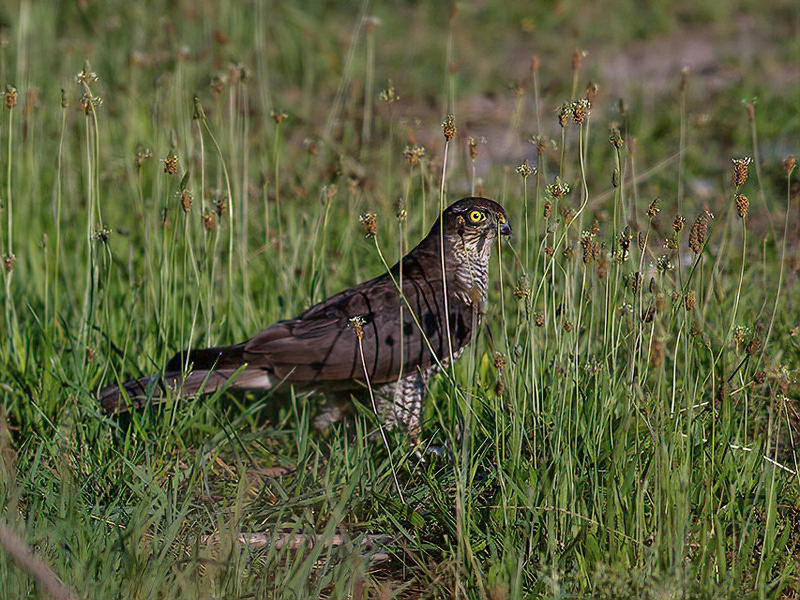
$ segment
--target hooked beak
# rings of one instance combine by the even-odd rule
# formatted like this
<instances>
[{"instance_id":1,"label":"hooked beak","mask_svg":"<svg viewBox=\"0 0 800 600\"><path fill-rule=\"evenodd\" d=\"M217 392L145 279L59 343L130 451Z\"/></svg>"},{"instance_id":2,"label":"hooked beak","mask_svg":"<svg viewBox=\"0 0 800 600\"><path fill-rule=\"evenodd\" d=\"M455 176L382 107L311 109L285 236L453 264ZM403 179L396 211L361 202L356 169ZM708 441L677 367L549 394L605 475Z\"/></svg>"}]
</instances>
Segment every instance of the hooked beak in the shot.
<instances>
[{"instance_id":1,"label":"hooked beak","mask_svg":"<svg viewBox=\"0 0 800 600\"><path fill-rule=\"evenodd\" d=\"M512 232L511 228L507 221L502 221L499 225L499 231L502 236L511 236Z\"/></svg>"}]
</instances>

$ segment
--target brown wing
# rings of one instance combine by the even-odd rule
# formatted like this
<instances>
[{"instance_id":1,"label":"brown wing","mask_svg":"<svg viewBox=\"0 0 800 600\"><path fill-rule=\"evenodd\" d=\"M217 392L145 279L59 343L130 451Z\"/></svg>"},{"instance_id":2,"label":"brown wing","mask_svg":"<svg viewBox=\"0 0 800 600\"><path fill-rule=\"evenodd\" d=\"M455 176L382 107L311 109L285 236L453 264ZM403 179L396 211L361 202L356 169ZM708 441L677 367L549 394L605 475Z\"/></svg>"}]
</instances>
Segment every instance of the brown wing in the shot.
<instances>
[{"instance_id":1,"label":"brown wing","mask_svg":"<svg viewBox=\"0 0 800 600\"><path fill-rule=\"evenodd\" d=\"M440 358L447 353L446 336L442 336L443 327L442 280L427 276L421 264L404 264L403 289L417 319L412 318L409 308L402 302L394 283L386 274L341 293L313 307L295 319L276 323L246 343L244 350L245 360L252 363L268 362L278 377L291 383L312 385L323 384L338 388L357 387L356 381L364 381L362 362L356 335L350 323L352 317L359 316L364 320L362 343L365 364L371 383L380 384L396 380L401 371L407 373L436 364L430 349ZM450 312L454 349L469 341L469 321L453 307ZM399 270L395 267L393 271L396 279Z\"/></svg>"}]
</instances>

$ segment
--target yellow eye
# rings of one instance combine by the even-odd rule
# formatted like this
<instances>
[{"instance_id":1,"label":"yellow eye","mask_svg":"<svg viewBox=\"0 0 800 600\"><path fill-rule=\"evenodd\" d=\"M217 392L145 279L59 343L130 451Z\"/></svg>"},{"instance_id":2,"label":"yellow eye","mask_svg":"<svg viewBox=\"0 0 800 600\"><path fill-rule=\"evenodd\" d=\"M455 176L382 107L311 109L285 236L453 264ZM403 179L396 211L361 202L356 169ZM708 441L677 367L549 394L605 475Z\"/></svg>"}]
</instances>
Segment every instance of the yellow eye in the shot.
<instances>
[{"instance_id":1,"label":"yellow eye","mask_svg":"<svg viewBox=\"0 0 800 600\"><path fill-rule=\"evenodd\" d=\"M485 218L482 212L478 210L474 210L469 213L469 220L473 223L479 223Z\"/></svg>"}]
</instances>

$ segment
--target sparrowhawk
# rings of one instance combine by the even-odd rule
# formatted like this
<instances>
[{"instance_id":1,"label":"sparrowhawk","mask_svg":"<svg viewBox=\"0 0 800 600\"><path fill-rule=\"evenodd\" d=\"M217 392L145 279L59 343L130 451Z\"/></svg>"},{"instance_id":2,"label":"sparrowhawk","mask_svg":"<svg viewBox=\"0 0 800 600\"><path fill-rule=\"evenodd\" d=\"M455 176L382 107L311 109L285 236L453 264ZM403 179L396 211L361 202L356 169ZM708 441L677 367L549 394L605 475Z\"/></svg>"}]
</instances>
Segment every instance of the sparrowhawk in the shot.
<instances>
[{"instance_id":1,"label":"sparrowhawk","mask_svg":"<svg viewBox=\"0 0 800 600\"><path fill-rule=\"evenodd\" d=\"M171 389L183 396L209 393L228 383L230 388L265 390L287 383L302 391L319 391L333 398L365 393L367 384L372 388L379 416L386 428L401 426L416 436L420 431L422 404L429 378L459 357L471 339L487 298L488 264L495 237L512 233L504 208L493 200L470 196L453 203L441 215L426 237L386 273L320 302L293 319L275 323L247 341L230 346L192 350L188 356L180 352L169 361L163 374L155 374L103 388L98 395L104 413L111 414L142 406L149 399L158 401ZM317 420L317 424L331 422L342 416L341 403L334 400Z\"/></svg>"}]
</instances>

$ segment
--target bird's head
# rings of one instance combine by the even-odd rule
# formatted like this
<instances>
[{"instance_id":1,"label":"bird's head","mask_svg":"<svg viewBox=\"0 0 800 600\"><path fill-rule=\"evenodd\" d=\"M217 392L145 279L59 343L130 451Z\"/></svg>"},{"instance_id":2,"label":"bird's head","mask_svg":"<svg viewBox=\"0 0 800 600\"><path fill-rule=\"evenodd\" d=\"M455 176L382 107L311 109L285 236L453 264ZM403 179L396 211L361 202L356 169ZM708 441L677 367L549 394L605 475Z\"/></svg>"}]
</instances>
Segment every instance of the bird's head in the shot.
<instances>
[{"instance_id":1,"label":"bird's head","mask_svg":"<svg viewBox=\"0 0 800 600\"><path fill-rule=\"evenodd\" d=\"M498 233L504 236L511 236L511 229L504 208L498 203L489 199L478 197L466 197L452 204L442 213L441 221L444 225L444 233L447 238L459 240L468 251L476 251L481 255L487 247L487 242L493 240Z\"/></svg>"}]
</instances>

